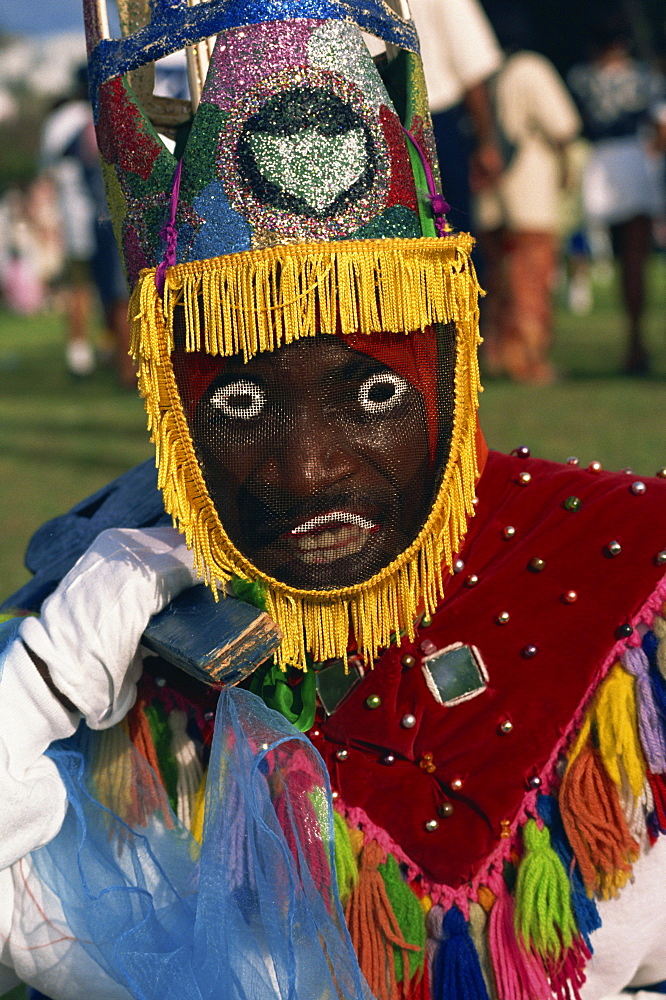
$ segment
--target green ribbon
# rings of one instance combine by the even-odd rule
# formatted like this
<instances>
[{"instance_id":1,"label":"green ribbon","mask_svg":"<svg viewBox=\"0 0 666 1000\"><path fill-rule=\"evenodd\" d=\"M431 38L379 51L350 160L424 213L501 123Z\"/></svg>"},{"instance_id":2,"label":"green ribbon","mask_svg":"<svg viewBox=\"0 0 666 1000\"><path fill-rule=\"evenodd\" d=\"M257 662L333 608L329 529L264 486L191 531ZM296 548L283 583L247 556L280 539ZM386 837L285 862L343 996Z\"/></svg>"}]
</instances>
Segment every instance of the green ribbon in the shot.
<instances>
[{"instance_id":1,"label":"green ribbon","mask_svg":"<svg viewBox=\"0 0 666 1000\"><path fill-rule=\"evenodd\" d=\"M305 673L292 667L283 672L271 659L254 671L247 686L251 692L261 698L268 707L280 713L301 732L307 732L314 724L316 705L316 685L315 674L310 664L310 669ZM231 581L234 596L265 611L266 607L266 588L260 581L250 581L234 576Z\"/></svg>"},{"instance_id":2,"label":"green ribbon","mask_svg":"<svg viewBox=\"0 0 666 1000\"><path fill-rule=\"evenodd\" d=\"M293 667L284 672L272 662L268 661L254 672L249 681L249 690L261 698L268 707L277 711L302 732L307 732L314 725L316 702L316 680L314 671L310 669L305 673Z\"/></svg>"}]
</instances>

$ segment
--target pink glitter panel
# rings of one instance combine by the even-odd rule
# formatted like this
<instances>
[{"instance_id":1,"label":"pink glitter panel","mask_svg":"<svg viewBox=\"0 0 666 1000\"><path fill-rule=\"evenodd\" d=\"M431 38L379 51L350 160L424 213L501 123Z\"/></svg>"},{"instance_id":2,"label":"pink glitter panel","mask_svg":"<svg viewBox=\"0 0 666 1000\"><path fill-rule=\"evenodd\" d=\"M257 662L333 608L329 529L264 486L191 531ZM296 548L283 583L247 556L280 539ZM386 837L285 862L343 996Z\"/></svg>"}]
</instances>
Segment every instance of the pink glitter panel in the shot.
<instances>
[{"instance_id":1,"label":"pink glitter panel","mask_svg":"<svg viewBox=\"0 0 666 1000\"><path fill-rule=\"evenodd\" d=\"M239 95L260 83L268 73L278 75L307 64L307 45L313 31L326 21L303 20L264 23L228 30L215 47L211 69L202 99L216 104L225 111L234 111L237 107Z\"/></svg>"}]
</instances>

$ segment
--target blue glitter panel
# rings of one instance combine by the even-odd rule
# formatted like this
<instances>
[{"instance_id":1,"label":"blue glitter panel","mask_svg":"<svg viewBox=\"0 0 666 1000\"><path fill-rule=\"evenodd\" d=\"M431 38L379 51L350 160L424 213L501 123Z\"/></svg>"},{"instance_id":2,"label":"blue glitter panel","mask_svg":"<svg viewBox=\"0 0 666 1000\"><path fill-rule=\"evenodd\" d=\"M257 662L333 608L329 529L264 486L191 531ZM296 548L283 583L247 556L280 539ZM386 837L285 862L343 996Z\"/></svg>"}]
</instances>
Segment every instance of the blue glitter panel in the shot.
<instances>
[{"instance_id":1,"label":"blue glitter panel","mask_svg":"<svg viewBox=\"0 0 666 1000\"><path fill-rule=\"evenodd\" d=\"M190 7L178 0L155 0L150 24L123 39L102 40L89 57L91 91L95 92L103 81L119 75L229 28L274 21L283 21L301 18L320 18L352 22L384 41L413 52L420 51L414 24L399 17L384 0L366 0L356 3L351 0L247 0L212 0Z\"/></svg>"},{"instance_id":2,"label":"blue glitter panel","mask_svg":"<svg viewBox=\"0 0 666 1000\"><path fill-rule=\"evenodd\" d=\"M206 220L197 232L189 245L181 244L181 233L179 230L178 253L178 262L185 261L201 260L216 256L250 249L251 229L245 219L229 205L222 182L216 181L205 188L194 200L193 206L196 212Z\"/></svg>"}]
</instances>

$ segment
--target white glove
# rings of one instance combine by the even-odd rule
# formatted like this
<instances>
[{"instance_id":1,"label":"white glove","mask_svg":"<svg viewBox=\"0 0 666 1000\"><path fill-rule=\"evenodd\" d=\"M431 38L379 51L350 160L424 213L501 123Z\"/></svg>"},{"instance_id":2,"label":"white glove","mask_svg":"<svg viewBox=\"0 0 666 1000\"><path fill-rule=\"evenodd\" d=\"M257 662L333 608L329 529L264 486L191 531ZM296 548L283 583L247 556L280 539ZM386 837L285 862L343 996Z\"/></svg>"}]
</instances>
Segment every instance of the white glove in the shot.
<instances>
[{"instance_id":1,"label":"white glove","mask_svg":"<svg viewBox=\"0 0 666 1000\"><path fill-rule=\"evenodd\" d=\"M159 611L182 591L198 582L193 565L193 557L177 530L168 527L149 529L112 529L102 532L42 606L40 618L27 618L21 626L20 634L25 645L45 663L55 688L80 710L91 729L104 729L118 722L134 704L141 663L138 648L141 636L151 616Z\"/></svg>"}]
</instances>

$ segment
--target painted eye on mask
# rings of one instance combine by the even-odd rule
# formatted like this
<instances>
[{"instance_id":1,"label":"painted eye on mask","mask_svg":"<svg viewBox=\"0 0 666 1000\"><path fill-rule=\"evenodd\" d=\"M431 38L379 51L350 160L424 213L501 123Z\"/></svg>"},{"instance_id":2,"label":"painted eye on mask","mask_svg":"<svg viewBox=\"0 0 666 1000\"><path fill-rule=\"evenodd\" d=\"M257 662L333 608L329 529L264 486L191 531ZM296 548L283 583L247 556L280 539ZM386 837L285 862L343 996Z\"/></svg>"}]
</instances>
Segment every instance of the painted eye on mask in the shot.
<instances>
[{"instance_id":1,"label":"painted eye on mask","mask_svg":"<svg viewBox=\"0 0 666 1000\"><path fill-rule=\"evenodd\" d=\"M390 371L377 372L364 381L360 387L358 395L358 401L367 414L378 415L387 413L400 403L409 387L409 383L405 379Z\"/></svg>"},{"instance_id":2,"label":"painted eye on mask","mask_svg":"<svg viewBox=\"0 0 666 1000\"><path fill-rule=\"evenodd\" d=\"M217 408L226 418L248 420L260 415L264 409L266 402L266 393L255 383L244 380L239 380L216 389L210 399L210 405Z\"/></svg>"}]
</instances>

